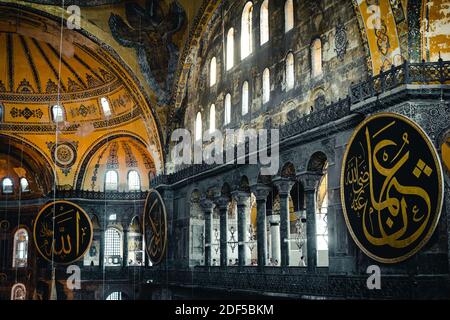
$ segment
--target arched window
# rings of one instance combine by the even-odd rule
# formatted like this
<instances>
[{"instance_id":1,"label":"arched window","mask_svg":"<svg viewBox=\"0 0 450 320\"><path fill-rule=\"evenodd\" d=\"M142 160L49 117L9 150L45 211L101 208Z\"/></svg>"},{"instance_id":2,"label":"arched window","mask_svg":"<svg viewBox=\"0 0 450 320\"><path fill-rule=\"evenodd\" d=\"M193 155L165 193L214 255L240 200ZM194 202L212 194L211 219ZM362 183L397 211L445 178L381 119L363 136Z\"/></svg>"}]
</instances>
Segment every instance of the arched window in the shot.
<instances>
[{"instance_id":1,"label":"arched window","mask_svg":"<svg viewBox=\"0 0 450 320\"><path fill-rule=\"evenodd\" d=\"M113 170L110 170L106 172L105 181L105 191L117 191L118 189L118 176L117 172Z\"/></svg>"},{"instance_id":2,"label":"arched window","mask_svg":"<svg viewBox=\"0 0 450 320\"><path fill-rule=\"evenodd\" d=\"M105 232L105 247L104 251L105 265L108 266L120 266L122 263L122 236L121 232L117 229L110 226Z\"/></svg>"},{"instance_id":3,"label":"arched window","mask_svg":"<svg viewBox=\"0 0 450 320\"><path fill-rule=\"evenodd\" d=\"M63 108L59 105L54 105L51 110L52 112L53 121L57 123L60 122L64 121L64 113Z\"/></svg>"},{"instance_id":4,"label":"arched window","mask_svg":"<svg viewBox=\"0 0 450 320\"><path fill-rule=\"evenodd\" d=\"M248 113L249 109L249 85L247 81L246 80L243 84L242 89L242 115L244 115Z\"/></svg>"},{"instance_id":5,"label":"arched window","mask_svg":"<svg viewBox=\"0 0 450 320\"><path fill-rule=\"evenodd\" d=\"M323 267L327 267L329 265L328 252L329 248L328 243L328 226L327 217L328 201L327 178L328 176L326 172L322 177L319 186L317 190L317 199L316 218L316 234L317 256L317 266ZM327 166L325 164L325 169Z\"/></svg>"},{"instance_id":6,"label":"arched window","mask_svg":"<svg viewBox=\"0 0 450 320\"><path fill-rule=\"evenodd\" d=\"M13 193L13 183L12 179L8 178L4 178L2 182L2 192L5 194L9 194Z\"/></svg>"},{"instance_id":7,"label":"arched window","mask_svg":"<svg viewBox=\"0 0 450 320\"><path fill-rule=\"evenodd\" d=\"M266 68L263 73L263 103L265 103L269 102L270 98L270 72L268 68Z\"/></svg>"},{"instance_id":8,"label":"arched window","mask_svg":"<svg viewBox=\"0 0 450 320\"><path fill-rule=\"evenodd\" d=\"M11 300L26 300L26 289L25 285L21 283L18 283L14 285L11 290Z\"/></svg>"},{"instance_id":9,"label":"arched window","mask_svg":"<svg viewBox=\"0 0 450 320\"><path fill-rule=\"evenodd\" d=\"M202 113L198 112L196 117L195 126L195 141L199 141L202 140L202 119L201 114Z\"/></svg>"},{"instance_id":10,"label":"arched window","mask_svg":"<svg viewBox=\"0 0 450 320\"><path fill-rule=\"evenodd\" d=\"M241 59L243 59L250 55L252 51L252 22L253 4L249 0L246 4L243 10L241 21Z\"/></svg>"},{"instance_id":11,"label":"arched window","mask_svg":"<svg viewBox=\"0 0 450 320\"><path fill-rule=\"evenodd\" d=\"M311 54L312 72L312 76L315 77L320 76L322 73L322 47L321 40L318 38L313 41L311 48Z\"/></svg>"},{"instance_id":12,"label":"arched window","mask_svg":"<svg viewBox=\"0 0 450 320\"><path fill-rule=\"evenodd\" d=\"M266 0L262 3L260 11L260 44L262 45L267 42L269 41L269 0Z\"/></svg>"},{"instance_id":13,"label":"arched window","mask_svg":"<svg viewBox=\"0 0 450 320\"><path fill-rule=\"evenodd\" d=\"M22 228L16 231L14 235L13 252L13 262L12 264L13 268L20 268L25 267L27 266L28 248L28 239L29 239L27 230Z\"/></svg>"},{"instance_id":14,"label":"arched window","mask_svg":"<svg viewBox=\"0 0 450 320\"><path fill-rule=\"evenodd\" d=\"M215 106L213 103L210 107L210 123L209 132L212 133L216 130L216 122Z\"/></svg>"},{"instance_id":15,"label":"arched window","mask_svg":"<svg viewBox=\"0 0 450 320\"><path fill-rule=\"evenodd\" d=\"M285 23L285 33L289 32L294 26L294 15L293 0L286 0L285 3L284 9Z\"/></svg>"},{"instance_id":16,"label":"arched window","mask_svg":"<svg viewBox=\"0 0 450 320\"><path fill-rule=\"evenodd\" d=\"M111 116L112 113L111 112L110 106L108 100L104 97L102 97L101 100L101 104L104 115L107 117Z\"/></svg>"},{"instance_id":17,"label":"arched window","mask_svg":"<svg viewBox=\"0 0 450 320\"><path fill-rule=\"evenodd\" d=\"M210 62L210 87L214 86L216 84L217 76L217 66L216 57L213 57Z\"/></svg>"},{"instance_id":18,"label":"arched window","mask_svg":"<svg viewBox=\"0 0 450 320\"><path fill-rule=\"evenodd\" d=\"M225 98L225 102L224 119L224 125L226 125L230 123L231 121L231 94L228 93Z\"/></svg>"},{"instance_id":19,"label":"arched window","mask_svg":"<svg viewBox=\"0 0 450 320\"><path fill-rule=\"evenodd\" d=\"M142 230L139 221L139 217L133 218L129 228L128 237L128 246L127 265L132 266L143 266L145 261L145 256L144 251Z\"/></svg>"},{"instance_id":20,"label":"arched window","mask_svg":"<svg viewBox=\"0 0 450 320\"><path fill-rule=\"evenodd\" d=\"M292 53L291 52L287 55L286 60L286 91L287 91L291 90L294 86L295 82L294 61L294 57Z\"/></svg>"},{"instance_id":21,"label":"arched window","mask_svg":"<svg viewBox=\"0 0 450 320\"><path fill-rule=\"evenodd\" d=\"M20 177L20 182L21 192L28 192L30 191L29 186L28 180L26 178L22 177L21 179Z\"/></svg>"},{"instance_id":22,"label":"arched window","mask_svg":"<svg viewBox=\"0 0 450 320\"><path fill-rule=\"evenodd\" d=\"M110 293L106 299L107 300L123 300L122 293L123 292L112 292L111 295Z\"/></svg>"},{"instance_id":23,"label":"arched window","mask_svg":"<svg viewBox=\"0 0 450 320\"><path fill-rule=\"evenodd\" d=\"M134 170L133 170L128 173L128 190L131 191L139 191L141 186L140 185L140 178L138 172Z\"/></svg>"},{"instance_id":24,"label":"arched window","mask_svg":"<svg viewBox=\"0 0 450 320\"><path fill-rule=\"evenodd\" d=\"M227 34L227 44L226 49L227 57L226 55L227 63L227 70L230 70L234 65L234 29L232 28L230 28Z\"/></svg>"}]
</instances>

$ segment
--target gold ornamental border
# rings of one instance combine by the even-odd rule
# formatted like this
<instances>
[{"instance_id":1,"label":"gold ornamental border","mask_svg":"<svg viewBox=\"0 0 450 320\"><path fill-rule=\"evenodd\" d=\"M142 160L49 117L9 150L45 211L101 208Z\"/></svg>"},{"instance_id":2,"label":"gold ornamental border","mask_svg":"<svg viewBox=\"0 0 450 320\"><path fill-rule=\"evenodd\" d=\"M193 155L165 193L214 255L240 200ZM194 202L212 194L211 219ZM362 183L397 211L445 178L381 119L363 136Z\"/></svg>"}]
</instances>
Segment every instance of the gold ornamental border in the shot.
<instances>
[{"instance_id":1,"label":"gold ornamental border","mask_svg":"<svg viewBox=\"0 0 450 320\"><path fill-rule=\"evenodd\" d=\"M34 243L36 247L37 250L42 257L49 262L54 263L61 265L67 265L75 262L79 260L84 256L91 246L92 245L93 237L93 226L90 218L86 212L78 205L72 202L64 200L59 200L47 204L40 210L34 221L33 230L33 235ZM43 254L38 245L36 239L36 228L37 222L40 216L48 207L55 205L59 203L65 203L73 206L77 208L87 219L89 223L91 231L91 234L89 244L86 248L86 250L77 258L69 262L59 263L61 262L55 262L49 259Z\"/></svg>"},{"instance_id":2,"label":"gold ornamental border","mask_svg":"<svg viewBox=\"0 0 450 320\"><path fill-rule=\"evenodd\" d=\"M401 262L416 254L429 240L433 234L437 226L441 214L443 203L443 173L442 166L437 153L436 149L431 140L424 130L415 122L406 116L396 113L386 112L382 112L370 116L365 119L357 126L352 135L345 151L341 168L340 189L341 203L347 228L353 239L359 248L369 257L381 263L392 264ZM344 169L348 154L349 151L356 136L365 125L375 119L384 117L391 117L406 122L417 131L424 140L429 148L433 157L437 170L439 194L438 195L438 203L436 209L437 211L426 236L408 253L402 256L390 259L380 257L372 253L363 246L359 241L352 229L348 217L345 200L344 189L344 179L345 173Z\"/></svg>"},{"instance_id":3,"label":"gold ornamental border","mask_svg":"<svg viewBox=\"0 0 450 320\"><path fill-rule=\"evenodd\" d=\"M144 207L143 226L143 232L145 245L145 249L151 261L154 265L159 264L162 260L166 253L167 243L167 214L165 204L159 192L155 189L151 189L148 194L145 203ZM164 222L164 235L163 248L159 259L154 261L151 258L150 252L149 252L147 244L149 243L146 238L146 226L147 216L149 213L147 209L148 202L150 197L152 193L155 193L158 199L159 200L163 210Z\"/></svg>"}]
</instances>

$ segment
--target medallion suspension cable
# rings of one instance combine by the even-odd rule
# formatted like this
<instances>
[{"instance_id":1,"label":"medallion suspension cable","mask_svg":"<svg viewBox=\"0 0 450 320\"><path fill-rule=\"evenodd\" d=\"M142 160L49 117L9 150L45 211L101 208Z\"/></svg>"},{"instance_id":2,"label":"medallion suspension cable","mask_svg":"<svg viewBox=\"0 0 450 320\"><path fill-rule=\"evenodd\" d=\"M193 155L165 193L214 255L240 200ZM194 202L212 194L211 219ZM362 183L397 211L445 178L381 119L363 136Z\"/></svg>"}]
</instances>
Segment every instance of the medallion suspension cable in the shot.
<instances>
[{"instance_id":1,"label":"medallion suspension cable","mask_svg":"<svg viewBox=\"0 0 450 320\"><path fill-rule=\"evenodd\" d=\"M60 29L59 50L58 73L58 84L57 101L56 106L57 104L58 116L61 111L62 113L61 98L61 79L62 57L63 43L64 21L64 0L62 0L62 7ZM55 240L55 228L56 204L55 206L57 187L57 168L56 161L54 161L54 174L53 197L53 209L52 232L53 230L52 239L53 244ZM51 259L51 270L52 274L51 279L50 300L56 300L57 298L56 287L54 255L54 250L52 250ZM55 122L55 145L58 146L59 139L58 138L59 130L64 130L64 114L62 114L62 119L58 119L52 118ZM56 107L54 105L51 110L54 117L55 115L52 109Z\"/></svg>"}]
</instances>

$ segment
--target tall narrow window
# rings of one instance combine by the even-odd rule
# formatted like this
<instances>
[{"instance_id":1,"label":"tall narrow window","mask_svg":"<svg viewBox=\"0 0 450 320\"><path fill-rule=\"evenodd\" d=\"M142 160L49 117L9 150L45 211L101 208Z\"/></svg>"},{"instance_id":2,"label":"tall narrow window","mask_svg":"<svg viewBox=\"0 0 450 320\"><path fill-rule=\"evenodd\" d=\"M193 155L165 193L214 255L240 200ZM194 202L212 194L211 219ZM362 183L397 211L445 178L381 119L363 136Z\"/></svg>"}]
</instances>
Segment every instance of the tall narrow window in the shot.
<instances>
[{"instance_id":1,"label":"tall narrow window","mask_svg":"<svg viewBox=\"0 0 450 320\"><path fill-rule=\"evenodd\" d=\"M248 113L249 109L249 85L247 81L246 80L243 84L242 89L242 115L246 115Z\"/></svg>"},{"instance_id":2,"label":"tall narrow window","mask_svg":"<svg viewBox=\"0 0 450 320\"><path fill-rule=\"evenodd\" d=\"M12 263L13 268L20 268L25 267L27 266L28 248L28 239L29 239L27 230L22 228L22 229L17 230L15 234L14 235L13 258L13 265Z\"/></svg>"},{"instance_id":3,"label":"tall narrow window","mask_svg":"<svg viewBox=\"0 0 450 320\"><path fill-rule=\"evenodd\" d=\"M134 170L133 170L128 173L128 187L129 191L139 191L141 187L140 182L140 178L138 172Z\"/></svg>"},{"instance_id":4,"label":"tall narrow window","mask_svg":"<svg viewBox=\"0 0 450 320\"><path fill-rule=\"evenodd\" d=\"M294 26L294 15L293 0L286 0L285 3L284 11L285 21L285 33L289 32Z\"/></svg>"},{"instance_id":5,"label":"tall narrow window","mask_svg":"<svg viewBox=\"0 0 450 320\"><path fill-rule=\"evenodd\" d=\"M22 192L28 192L30 191L29 186L28 180L26 178L22 177L20 180L21 193Z\"/></svg>"},{"instance_id":6,"label":"tall narrow window","mask_svg":"<svg viewBox=\"0 0 450 320\"><path fill-rule=\"evenodd\" d=\"M266 68L263 73L263 103L265 103L269 102L270 98L270 72L268 68Z\"/></svg>"},{"instance_id":7,"label":"tall narrow window","mask_svg":"<svg viewBox=\"0 0 450 320\"><path fill-rule=\"evenodd\" d=\"M144 265L145 259L144 249L143 242L142 229L138 217L134 217L129 227L128 238L128 244L132 244L128 249L128 258L127 265L132 266L140 266Z\"/></svg>"},{"instance_id":8,"label":"tall narrow window","mask_svg":"<svg viewBox=\"0 0 450 320\"><path fill-rule=\"evenodd\" d=\"M105 247L104 251L105 265L108 266L120 266L122 263L122 242L121 244L122 238L121 233L117 228L109 227L105 232Z\"/></svg>"},{"instance_id":9,"label":"tall narrow window","mask_svg":"<svg viewBox=\"0 0 450 320\"><path fill-rule=\"evenodd\" d=\"M103 114L107 117L111 116L111 111L110 106L108 100L104 97L102 97L101 100L101 104L103 112Z\"/></svg>"},{"instance_id":10,"label":"tall narrow window","mask_svg":"<svg viewBox=\"0 0 450 320\"><path fill-rule=\"evenodd\" d=\"M230 70L234 65L234 29L232 28L230 28L227 34L227 41L226 50L227 56L226 54L227 64L227 70Z\"/></svg>"},{"instance_id":11,"label":"tall narrow window","mask_svg":"<svg viewBox=\"0 0 450 320\"><path fill-rule=\"evenodd\" d=\"M217 66L216 57L214 57L211 59L210 66L210 87L214 86L216 84L217 76Z\"/></svg>"},{"instance_id":12,"label":"tall narrow window","mask_svg":"<svg viewBox=\"0 0 450 320\"><path fill-rule=\"evenodd\" d=\"M3 122L3 112L4 114L3 110L4 108L2 104L0 102L0 122Z\"/></svg>"},{"instance_id":13,"label":"tall narrow window","mask_svg":"<svg viewBox=\"0 0 450 320\"><path fill-rule=\"evenodd\" d=\"M231 121L231 94L227 94L225 98L225 102L224 119L224 125L226 125L230 123Z\"/></svg>"},{"instance_id":14,"label":"tall narrow window","mask_svg":"<svg viewBox=\"0 0 450 320\"><path fill-rule=\"evenodd\" d=\"M311 54L312 72L312 76L315 77L320 76L322 73L322 47L321 40L318 38L313 41L311 48Z\"/></svg>"},{"instance_id":15,"label":"tall narrow window","mask_svg":"<svg viewBox=\"0 0 450 320\"><path fill-rule=\"evenodd\" d=\"M105 190L108 191L117 191L118 189L118 176L117 172L113 170L110 170L106 172L105 181Z\"/></svg>"},{"instance_id":16,"label":"tall narrow window","mask_svg":"<svg viewBox=\"0 0 450 320\"><path fill-rule=\"evenodd\" d=\"M9 194L13 193L13 183L12 179L8 178L4 178L2 182L2 192L5 194Z\"/></svg>"},{"instance_id":17,"label":"tall narrow window","mask_svg":"<svg viewBox=\"0 0 450 320\"><path fill-rule=\"evenodd\" d=\"M216 123L215 125L216 119L215 110L215 106L213 103L210 107L210 123L209 132L212 133L216 130Z\"/></svg>"},{"instance_id":18,"label":"tall narrow window","mask_svg":"<svg viewBox=\"0 0 450 320\"><path fill-rule=\"evenodd\" d=\"M252 21L253 5L250 1L246 3L243 11L241 21L241 59L243 59L250 55L252 51Z\"/></svg>"},{"instance_id":19,"label":"tall narrow window","mask_svg":"<svg viewBox=\"0 0 450 320\"><path fill-rule=\"evenodd\" d=\"M202 119L201 114L202 113L198 112L196 117L195 126L195 141L200 141L202 138Z\"/></svg>"},{"instance_id":20,"label":"tall narrow window","mask_svg":"<svg viewBox=\"0 0 450 320\"><path fill-rule=\"evenodd\" d=\"M317 266L325 267L329 265L328 252L329 248L328 243L328 227L327 218L328 200L327 179L328 175L325 173L322 178L320 182L319 186L317 190L317 202L316 215L315 219L316 221L316 235L317 257Z\"/></svg>"},{"instance_id":21,"label":"tall narrow window","mask_svg":"<svg viewBox=\"0 0 450 320\"><path fill-rule=\"evenodd\" d=\"M51 110L52 110L52 113L53 121L57 123L60 122L64 121L64 113L63 108L59 105L54 105Z\"/></svg>"},{"instance_id":22,"label":"tall narrow window","mask_svg":"<svg viewBox=\"0 0 450 320\"><path fill-rule=\"evenodd\" d=\"M286 58L286 91L287 91L291 90L294 86L295 77L294 66L294 57L292 53L289 53Z\"/></svg>"},{"instance_id":23,"label":"tall narrow window","mask_svg":"<svg viewBox=\"0 0 450 320\"><path fill-rule=\"evenodd\" d=\"M261 6L260 15L260 44L262 45L267 42L269 41L269 0L265 0Z\"/></svg>"}]
</instances>

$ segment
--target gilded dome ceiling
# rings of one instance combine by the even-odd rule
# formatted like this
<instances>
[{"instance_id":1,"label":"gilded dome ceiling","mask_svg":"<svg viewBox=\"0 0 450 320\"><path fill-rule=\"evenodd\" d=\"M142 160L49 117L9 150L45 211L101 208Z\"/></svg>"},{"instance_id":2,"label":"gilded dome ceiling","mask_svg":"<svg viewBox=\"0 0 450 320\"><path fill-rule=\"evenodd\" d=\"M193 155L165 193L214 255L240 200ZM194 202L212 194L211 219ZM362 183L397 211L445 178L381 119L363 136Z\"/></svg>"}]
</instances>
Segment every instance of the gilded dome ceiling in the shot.
<instances>
[{"instance_id":1,"label":"gilded dome ceiling","mask_svg":"<svg viewBox=\"0 0 450 320\"><path fill-rule=\"evenodd\" d=\"M58 104L64 108L65 121L70 124L103 119L116 116L133 110L136 104L128 91L122 82L108 66L98 57L96 52L80 45L63 43L63 49L61 54L51 37L38 37L10 32L0 32L0 98L5 108L3 122L14 122L43 123L52 121L51 106ZM105 114L101 104L102 97L108 101L111 114Z\"/></svg>"},{"instance_id":2,"label":"gilded dome ceiling","mask_svg":"<svg viewBox=\"0 0 450 320\"><path fill-rule=\"evenodd\" d=\"M132 137L120 137L106 142L101 147L97 148L90 159L83 178L83 190L103 191L105 182L106 173L111 170L116 172L118 176L118 191L130 191L127 184L129 171L136 171L140 179L140 190L149 190L149 178L156 173L155 164L153 159L150 153L142 142Z\"/></svg>"}]
</instances>

